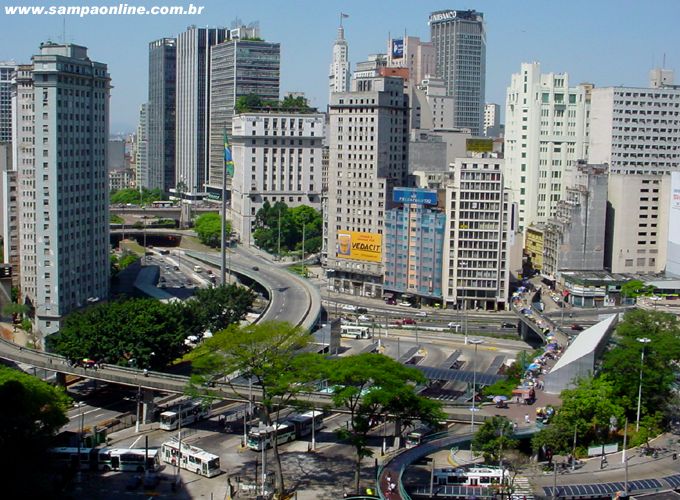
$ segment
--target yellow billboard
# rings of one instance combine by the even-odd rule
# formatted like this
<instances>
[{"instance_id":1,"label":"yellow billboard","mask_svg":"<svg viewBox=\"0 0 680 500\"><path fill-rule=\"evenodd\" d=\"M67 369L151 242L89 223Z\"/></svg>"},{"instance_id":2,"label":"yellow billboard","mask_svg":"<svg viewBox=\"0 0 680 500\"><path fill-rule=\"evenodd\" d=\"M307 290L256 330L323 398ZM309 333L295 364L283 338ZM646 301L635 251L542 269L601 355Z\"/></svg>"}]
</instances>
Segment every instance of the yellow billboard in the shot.
<instances>
[{"instance_id":1,"label":"yellow billboard","mask_svg":"<svg viewBox=\"0 0 680 500\"><path fill-rule=\"evenodd\" d=\"M466 150L470 152L493 152L493 139L466 139Z\"/></svg>"},{"instance_id":2,"label":"yellow billboard","mask_svg":"<svg viewBox=\"0 0 680 500\"><path fill-rule=\"evenodd\" d=\"M382 235L378 234L348 231L341 231L337 233L336 252L336 257L346 259L376 262L382 262Z\"/></svg>"}]
</instances>

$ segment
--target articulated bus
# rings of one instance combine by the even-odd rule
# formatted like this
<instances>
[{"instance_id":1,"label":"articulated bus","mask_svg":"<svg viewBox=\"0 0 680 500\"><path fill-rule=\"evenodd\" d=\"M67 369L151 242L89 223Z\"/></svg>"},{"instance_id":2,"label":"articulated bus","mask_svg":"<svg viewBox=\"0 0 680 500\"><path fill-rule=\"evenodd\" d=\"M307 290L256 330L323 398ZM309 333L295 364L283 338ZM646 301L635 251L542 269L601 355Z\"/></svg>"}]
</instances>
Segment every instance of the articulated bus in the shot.
<instances>
[{"instance_id":1,"label":"articulated bus","mask_svg":"<svg viewBox=\"0 0 680 500\"><path fill-rule=\"evenodd\" d=\"M460 485L476 487L489 487L493 485L500 485L502 482L507 483L508 479L508 473L504 469L497 467L473 467L469 468L446 468L434 470L434 483L438 485Z\"/></svg>"},{"instance_id":2,"label":"articulated bus","mask_svg":"<svg viewBox=\"0 0 680 500\"><path fill-rule=\"evenodd\" d=\"M295 428L296 437L300 438L311 434L313 426L315 431L321 430L324 426L324 417L322 412L318 411L310 411L303 414L289 416L287 419Z\"/></svg>"},{"instance_id":3,"label":"articulated bus","mask_svg":"<svg viewBox=\"0 0 680 500\"><path fill-rule=\"evenodd\" d=\"M262 450L263 446L267 448L273 447L273 441L275 438L278 445L296 440L296 432L293 424L286 422L280 422L268 427L256 428L251 429L248 434L246 443L247 447L253 450L258 451Z\"/></svg>"},{"instance_id":4,"label":"articulated bus","mask_svg":"<svg viewBox=\"0 0 680 500\"><path fill-rule=\"evenodd\" d=\"M161 456L163 461L203 476L208 477L213 477L221 473L219 456L210 453L186 443L181 443L181 452L178 440L171 440L162 444L161 449Z\"/></svg>"},{"instance_id":5,"label":"articulated bus","mask_svg":"<svg viewBox=\"0 0 680 500\"><path fill-rule=\"evenodd\" d=\"M368 339L372 337L370 330L370 327L366 326L352 325L341 325L341 337L357 339Z\"/></svg>"},{"instance_id":6,"label":"articulated bus","mask_svg":"<svg viewBox=\"0 0 680 500\"><path fill-rule=\"evenodd\" d=\"M188 401L173 408L173 409L162 412L160 416L160 429L167 430L174 430L179 428L180 424L184 426L209 416L210 411L210 407L206 406L200 401Z\"/></svg>"},{"instance_id":7,"label":"articulated bus","mask_svg":"<svg viewBox=\"0 0 680 500\"><path fill-rule=\"evenodd\" d=\"M75 469L80 465L80 470L101 471L130 471L134 472L157 471L161 468L157 449L103 448L80 448L80 459L78 453L78 448L74 447L49 448L48 453L49 460L60 468Z\"/></svg>"}]
</instances>

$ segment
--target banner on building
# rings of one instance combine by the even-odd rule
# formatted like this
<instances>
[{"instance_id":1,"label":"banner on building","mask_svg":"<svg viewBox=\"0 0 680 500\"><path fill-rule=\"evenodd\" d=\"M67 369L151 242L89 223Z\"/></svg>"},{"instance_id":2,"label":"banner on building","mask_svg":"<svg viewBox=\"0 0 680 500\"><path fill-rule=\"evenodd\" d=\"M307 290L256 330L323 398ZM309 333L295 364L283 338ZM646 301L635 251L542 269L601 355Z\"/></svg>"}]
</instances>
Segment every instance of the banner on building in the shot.
<instances>
[{"instance_id":1,"label":"banner on building","mask_svg":"<svg viewBox=\"0 0 680 500\"><path fill-rule=\"evenodd\" d=\"M232 178L234 175L234 165L232 155L231 147L229 143L227 133L225 127L224 134L224 161L225 173L228 178Z\"/></svg>"},{"instance_id":2,"label":"banner on building","mask_svg":"<svg viewBox=\"0 0 680 500\"><path fill-rule=\"evenodd\" d=\"M392 39L392 59L398 59L403 58L404 52L404 39Z\"/></svg>"},{"instance_id":3,"label":"banner on building","mask_svg":"<svg viewBox=\"0 0 680 500\"><path fill-rule=\"evenodd\" d=\"M421 189L413 188L394 188L393 193L393 201L396 203L430 205L437 205L438 199L436 190Z\"/></svg>"},{"instance_id":4,"label":"banner on building","mask_svg":"<svg viewBox=\"0 0 680 500\"><path fill-rule=\"evenodd\" d=\"M469 152L493 152L493 139L466 139L466 150Z\"/></svg>"},{"instance_id":5,"label":"banner on building","mask_svg":"<svg viewBox=\"0 0 680 500\"><path fill-rule=\"evenodd\" d=\"M336 252L336 257L345 259L366 261L373 262L382 262L382 235L378 234L370 233L347 231L342 231L337 233Z\"/></svg>"}]
</instances>

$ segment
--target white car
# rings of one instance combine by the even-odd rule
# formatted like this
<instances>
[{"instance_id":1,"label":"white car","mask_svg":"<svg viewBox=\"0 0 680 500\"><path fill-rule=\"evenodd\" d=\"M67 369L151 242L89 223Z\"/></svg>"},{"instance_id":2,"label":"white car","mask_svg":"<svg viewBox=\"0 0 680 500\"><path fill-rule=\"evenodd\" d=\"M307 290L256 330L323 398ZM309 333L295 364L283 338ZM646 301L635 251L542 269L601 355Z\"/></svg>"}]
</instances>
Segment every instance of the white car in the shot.
<instances>
[{"instance_id":1,"label":"white car","mask_svg":"<svg viewBox=\"0 0 680 500\"><path fill-rule=\"evenodd\" d=\"M398 304L398 305L406 307L410 307L413 305L409 302L403 301Z\"/></svg>"},{"instance_id":2,"label":"white car","mask_svg":"<svg viewBox=\"0 0 680 500\"><path fill-rule=\"evenodd\" d=\"M460 324L454 322L450 322L446 325L450 328L454 328L455 329L460 328Z\"/></svg>"},{"instance_id":3,"label":"white car","mask_svg":"<svg viewBox=\"0 0 680 500\"><path fill-rule=\"evenodd\" d=\"M350 304L346 304L342 306L343 311L344 310L350 311L354 311L358 308L354 305Z\"/></svg>"},{"instance_id":4,"label":"white car","mask_svg":"<svg viewBox=\"0 0 680 500\"><path fill-rule=\"evenodd\" d=\"M425 311L419 311L416 315L421 317L425 317L427 316L427 312Z\"/></svg>"},{"instance_id":5,"label":"white car","mask_svg":"<svg viewBox=\"0 0 680 500\"><path fill-rule=\"evenodd\" d=\"M365 315L361 315L358 317L358 321L364 322L368 322L372 320L371 319L369 316Z\"/></svg>"}]
</instances>

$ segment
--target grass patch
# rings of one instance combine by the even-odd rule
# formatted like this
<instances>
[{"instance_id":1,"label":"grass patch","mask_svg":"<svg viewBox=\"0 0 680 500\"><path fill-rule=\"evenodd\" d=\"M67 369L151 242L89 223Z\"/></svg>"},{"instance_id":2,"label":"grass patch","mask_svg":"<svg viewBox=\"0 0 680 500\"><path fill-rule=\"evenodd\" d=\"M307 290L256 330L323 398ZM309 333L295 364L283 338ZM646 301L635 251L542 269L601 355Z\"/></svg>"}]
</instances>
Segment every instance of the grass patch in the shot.
<instances>
[{"instance_id":1,"label":"grass patch","mask_svg":"<svg viewBox=\"0 0 680 500\"><path fill-rule=\"evenodd\" d=\"M308 277L308 268L309 267L298 264L293 265L289 266L285 269L287 269L291 272L303 277Z\"/></svg>"},{"instance_id":2,"label":"grass patch","mask_svg":"<svg viewBox=\"0 0 680 500\"><path fill-rule=\"evenodd\" d=\"M140 256L144 255L145 251L144 247L143 247L134 240L124 240L120 242L120 246L123 250L127 250Z\"/></svg>"}]
</instances>

